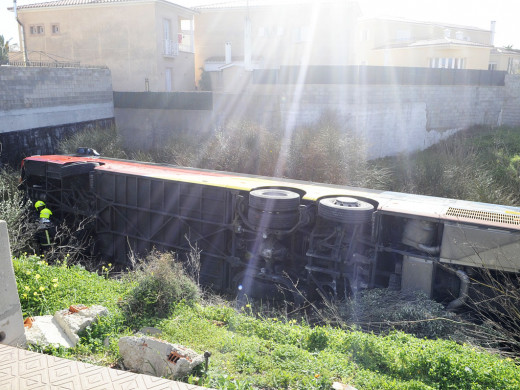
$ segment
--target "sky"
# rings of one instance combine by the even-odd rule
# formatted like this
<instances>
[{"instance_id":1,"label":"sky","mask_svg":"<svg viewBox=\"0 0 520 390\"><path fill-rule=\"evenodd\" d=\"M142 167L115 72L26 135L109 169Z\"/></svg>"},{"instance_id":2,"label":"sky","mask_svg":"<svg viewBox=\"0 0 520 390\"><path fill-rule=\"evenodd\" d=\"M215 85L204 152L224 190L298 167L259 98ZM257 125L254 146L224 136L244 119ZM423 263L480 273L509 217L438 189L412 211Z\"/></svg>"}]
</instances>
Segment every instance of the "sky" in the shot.
<instances>
[{"instance_id":1,"label":"sky","mask_svg":"<svg viewBox=\"0 0 520 390\"><path fill-rule=\"evenodd\" d=\"M495 46L501 47L513 44L513 48L520 49L520 0L357 0L364 16L391 16L417 20L449 23L489 29L491 20L496 21ZM13 12L6 10L13 5L13 0L0 0L0 34L7 40L12 38L12 42L18 42L18 34ZM223 2L225 0L173 0L174 3L188 7L197 5ZM18 0L18 5L46 1L24 0Z\"/></svg>"}]
</instances>

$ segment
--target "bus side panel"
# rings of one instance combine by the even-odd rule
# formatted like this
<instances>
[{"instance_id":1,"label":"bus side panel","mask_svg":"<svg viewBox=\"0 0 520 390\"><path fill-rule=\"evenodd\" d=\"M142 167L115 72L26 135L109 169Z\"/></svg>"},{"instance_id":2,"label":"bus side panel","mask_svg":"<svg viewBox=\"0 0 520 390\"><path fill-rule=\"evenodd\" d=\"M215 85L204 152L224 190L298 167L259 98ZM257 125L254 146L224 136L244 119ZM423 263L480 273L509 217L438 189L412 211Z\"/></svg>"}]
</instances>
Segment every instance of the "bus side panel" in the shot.
<instances>
[{"instance_id":1,"label":"bus side panel","mask_svg":"<svg viewBox=\"0 0 520 390\"><path fill-rule=\"evenodd\" d=\"M195 247L201 252L201 266L200 273L201 283L219 289L225 288L226 276L226 260L229 255L226 244L231 240L233 215L232 204L233 194L226 188L208 186L111 172L96 171L95 180L95 189L97 197L97 231L101 253L111 256L114 261L122 265L130 265L129 254L145 255L154 249L160 250L175 251L182 258Z\"/></svg>"}]
</instances>

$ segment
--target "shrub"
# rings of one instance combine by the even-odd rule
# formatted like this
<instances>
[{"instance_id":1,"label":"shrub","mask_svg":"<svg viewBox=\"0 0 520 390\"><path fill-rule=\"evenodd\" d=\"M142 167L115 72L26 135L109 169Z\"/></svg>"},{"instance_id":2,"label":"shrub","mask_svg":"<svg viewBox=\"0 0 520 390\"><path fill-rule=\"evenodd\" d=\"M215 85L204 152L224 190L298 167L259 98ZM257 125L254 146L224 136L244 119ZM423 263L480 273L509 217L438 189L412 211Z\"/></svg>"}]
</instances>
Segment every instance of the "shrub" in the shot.
<instances>
[{"instance_id":1,"label":"shrub","mask_svg":"<svg viewBox=\"0 0 520 390\"><path fill-rule=\"evenodd\" d=\"M186 274L182 266L173 253L152 251L142 262L138 263L135 270L124 276L126 278L135 282L135 286L125 299L125 309L129 317L135 316L137 320L155 317L164 318L170 314L176 303L183 301L187 303L192 303L198 300L199 296L199 290L197 285Z\"/></svg>"},{"instance_id":2,"label":"shrub","mask_svg":"<svg viewBox=\"0 0 520 390\"><path fill-rule=\"evenodd\" d=\"M279 141L280 137L277 133L269 131L248 121L230 123L217 131L204 147L200 148L201 152L195 157L197 161L192 161L192 166L218 170L272 176L275 172L277 165L280 146Z\"/></svg>"},{"instance_id":3,"label":"shrub","mask_svg":"<svg viewBox=\"0 0 520 390\"><path fill-rule=\"evenodd\" d=\"M392 330L400 330L414 335L418 337L436 338L441 337L448 338L459 330L462 326L454 314L446 311L443 305L429 299L424 293L417 291L394 291L386 289L363 290L357 296L337 306L335 315L347 324L359 327L365 331L380 333L386 333Z\"/></svg>"},{"instance_id":4,"label":"shrub","mask_svg":"<svg viewBox=\"0 0 520 390\"><path fill-rule=\"evenodd\" d=\"M77 133L65 139L61 140L58 146L58 150L62 153L66 153L70 154L75 153L78 147L89 147L94 149L104 156L115 158L127 158L128 156L124 149L122 141L115 127L108 128L102 128L98 127L91 129L87 129Z\"/></svg>"},{"instance_id":5,"label":"shrub","mask_svg":"<svg viewBox=\"0 0 520 390\"><path fill-rule=\"evenodd\" d=\"M21 253L25 250L31 250L31 240L34 235L36 229L35 225L30 223L31 212L32 210L30 202L27 201L23 193L17 189L19 178L19 174L8 169L0 169L0 219L6 220L9 235L11 251L15 256Z\"/></svg>"},{"instance_id":6,"label":"shrub","mask_svg":"<svg viewBox=\"0 0 520 390\"><path fill-rule=\"evenodd\" d=\"M520 199L517 194L517 189L520 184L520 179L515 171L517 162L516 153L520 153L520 137L511 135L511 131L507 129L494 130L479 127L462 131L423 151L409 155L383 159L376 162L393 171L393 182L389 182L386 189L395 191L483 202L502 204L518 204Z\"/></svg>"},{"instance_id":7,"label":"shrub","mask_svg":"<svg viewBox=\"0 0 520 390\"><path fill-rule=\"evenodd\" d=\"M289 178L336 184L343 184L355 186L365 186L373 188L381 188L386 183L389 172L376 164L372 165L367 165L366 146L361 138L342 126L333 113L326 113L315 124L295 129L291 142L288 157L286 174Z\"/></svg>"}]
</instances>

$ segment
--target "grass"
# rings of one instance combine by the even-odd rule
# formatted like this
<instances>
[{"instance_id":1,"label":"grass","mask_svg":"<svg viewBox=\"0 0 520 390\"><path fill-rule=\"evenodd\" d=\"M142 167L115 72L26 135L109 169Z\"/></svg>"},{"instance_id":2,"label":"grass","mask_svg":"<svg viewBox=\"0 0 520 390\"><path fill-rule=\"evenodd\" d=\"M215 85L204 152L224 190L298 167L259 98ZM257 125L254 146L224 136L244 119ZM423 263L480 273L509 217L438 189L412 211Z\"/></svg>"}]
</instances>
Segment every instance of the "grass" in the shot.
<instances>
[{"instance_id":1,"label":"grass","mask_svg":"<svg viewBox=\"0 0 520 390\"><path fill-rule=\"evenodd\" d=\"M516 389L520 387L520 371L516 362L472 347L445 340L426 340L398 331L379 336L346 327L330 326L311 326L301 318L269 313L249 304L237 309L222 301L210 302L200 300L196 294L188 301L183 292L170 301L166 311L159 314L142 310L149 315L139 319L139 326L155 326L161 329L163 339L189 347L202 354L205 350L212 352L208 373L200 368L184 381L220 389L329 389L333 381L351 384L358 389ZM117 343L119 337L133 333L136 323L135 318L125 315L127 302L142 293L144 286L149 286L152 272L167 261L176 262L170 255L156 254L146 276L136 277L130 272L127 277L114 279L109 276L111 266L105 263L96 274L64 261L49 266L42 257L23 255L13 260L24 316L49 314L73 304L100 304L109 308L110 315L86 330L77 346L70 350L47 348L47 353L104 365L116 366L120 364ZM179 270L172 266L172 277L176 280L180 277ZM149 308L155 305L154 299L141 304ZM189 285L184 291L193 291ZM166 278L161 274L157 280Z\"/></svg>"},{"instance_id":2,"label":"grass","mask_svg":"<svg viewBox=\"0 0 520 390\"><path fill-rule=\"evenodd\" d=\"M520 184L520 129L504 127L496 128L475 127L458 133L451 137L423 151L408 155L382 159L374 162L389 169L392 173L389 179L385 184L385 189L395 191L420 194L490 203L512 205L520 205L520 196L517 191Z\"/></svg>"}]
</instances>

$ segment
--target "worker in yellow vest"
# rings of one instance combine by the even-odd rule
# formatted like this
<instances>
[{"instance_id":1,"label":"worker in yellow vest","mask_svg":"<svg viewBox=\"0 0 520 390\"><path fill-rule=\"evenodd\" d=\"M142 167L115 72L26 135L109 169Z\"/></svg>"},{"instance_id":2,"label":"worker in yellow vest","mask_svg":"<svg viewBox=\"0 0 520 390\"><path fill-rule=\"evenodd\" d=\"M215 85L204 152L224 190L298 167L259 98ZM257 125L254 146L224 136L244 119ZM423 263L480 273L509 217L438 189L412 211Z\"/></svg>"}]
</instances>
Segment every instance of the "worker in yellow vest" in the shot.
<instances>
[{"instance_id":1,"label":"worker in yellow vest","mask_svg":"<svg viewBox=\"0 0 520 390\"><path fill-rule=\"evenodd\" d=\"M35 207L39 214L39 224L37 232L39 242L43 250L48 249L52 244L51 238L54 234L49 231L53 226L50 219L52 215L52 211L46 207L46 205L43 201L39 200L35 203Z\"/></svg>"},{"instance_id":2,"label":"worker in yellow vest","mask_svg":"<svg viewBox=\"0 0 520 390\"><path fill-rule=\"evenodd\" d=\"M52 215L52 211L46 207L46 205L43 201L39 200L35 203L35 207L38 212L39 210L40 216L40 222L43 223L51 223L50 218Z\"/></svg>"}]
</instances>

